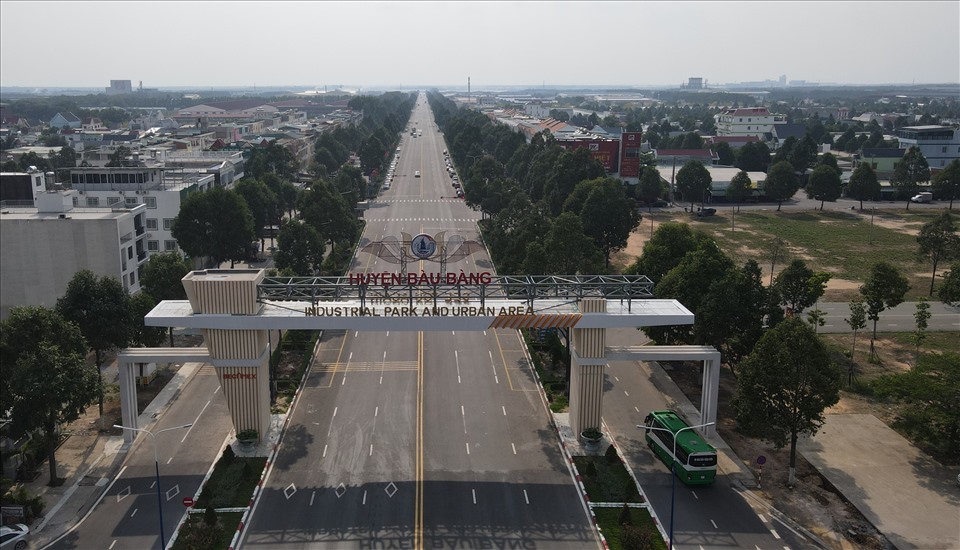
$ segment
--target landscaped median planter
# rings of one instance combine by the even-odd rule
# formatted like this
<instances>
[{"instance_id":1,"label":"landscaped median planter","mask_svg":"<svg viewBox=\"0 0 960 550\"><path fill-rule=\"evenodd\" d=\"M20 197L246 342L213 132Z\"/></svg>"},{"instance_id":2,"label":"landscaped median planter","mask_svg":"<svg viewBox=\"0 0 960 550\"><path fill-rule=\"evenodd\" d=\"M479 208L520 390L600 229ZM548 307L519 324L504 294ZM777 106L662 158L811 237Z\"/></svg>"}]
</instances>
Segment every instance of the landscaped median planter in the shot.
<instances>
[{"instance_id":1,"label":"landscaped median planter","mask_svg":"<svg viewBox=\"0 0 960 550\"><path fill-rule=\"evenodd\" d=\"M589 428L581 432L581 438L586 452L598 452L601 440L602 440L602 434L598 428Z\"/></svg>"}]
</instances>

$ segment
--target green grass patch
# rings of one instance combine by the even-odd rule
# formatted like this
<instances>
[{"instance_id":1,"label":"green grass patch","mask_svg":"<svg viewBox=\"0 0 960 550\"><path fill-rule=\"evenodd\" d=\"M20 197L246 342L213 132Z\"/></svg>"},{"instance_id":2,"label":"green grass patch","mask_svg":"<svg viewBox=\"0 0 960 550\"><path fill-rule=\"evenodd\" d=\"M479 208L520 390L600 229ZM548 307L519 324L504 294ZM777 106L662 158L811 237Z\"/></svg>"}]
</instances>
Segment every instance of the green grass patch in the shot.
<instances>
[{"instance_id":1,"label":"green grass patch","mask_svg":"<svg viewBox=\"0 0 960 550\"><path fill-rule=\"evenodd\" d=\"M619 460L611 461L604 456L575 456L573 459L587 493L592 502L618 502L641 503L642 499L633 480L623 465Z\"/></svg>"},{"instance_id":2,"label":"green grass patch","mask_svg":"<svg viewBox=\"0 0 960 550\"><path fill-rule=\"evenodd\" d=\"M262 457L243 458L235 457L231 460L223 455L216 464L196 503L196 508L205 508L209 506L216 508L242 507L247 506L266 464L266 458Z\"/></svg>"},{"instance_id":3,"label":"green grass patch","mask_svg":"<svg viewBox=\"0 0 960 550\"><path fill-rule=\"evenodd\" d=\"M236 532L237 527L242 519L242 512L217 513L218 523L216 527L211 527L203 523L204 514L191 514L181 527L180 531L171 550L227 550Z\"/></svg>"},{"instance_id":4,"label":"green grass patch","mask_svg":"<svg viewBox=\"0 0 960 550\"><path fill-rule=\"evenodd\" d=\"M611 550L624 550L622 542L623 528L619 522L621 508L594 508L593 511L597 518L598 524ZM632 526L649 534L648 538L652 543L648 548L659 550L667 550L667 545L663 540L654 522L647 509L643 508L630 508L630 518Z\"/></svg>"},{"instance_id":5,"label":"green grass patch","mask_svg":"<svg viewBox=\"0 0 960 550\"><path fill-rule=\"evenodd\" d=\"M730 211L722 209L717 217L718 223L697 223L693 226L710 234L729 257L750 256L768 269L770 263L761 257L771 238L778 237L785 241L792 252L791 257L778 263L785 266L791 258L801 256L811 269L828 272L839 278L856 281L865 280L874 264L881 259L892 263L909 279L912 287L908 299L923 295L929 284L929 278L914 275L930 269L927 259L918 256L917 237L871 223L869 217L863 218L848 212L827 211L823 212L743 212L736 215L735 230L731 232ZM875 215L918 229L936 217L939 213L917 212L890 213L886 211Z\"/></svg>"}]
</instances>

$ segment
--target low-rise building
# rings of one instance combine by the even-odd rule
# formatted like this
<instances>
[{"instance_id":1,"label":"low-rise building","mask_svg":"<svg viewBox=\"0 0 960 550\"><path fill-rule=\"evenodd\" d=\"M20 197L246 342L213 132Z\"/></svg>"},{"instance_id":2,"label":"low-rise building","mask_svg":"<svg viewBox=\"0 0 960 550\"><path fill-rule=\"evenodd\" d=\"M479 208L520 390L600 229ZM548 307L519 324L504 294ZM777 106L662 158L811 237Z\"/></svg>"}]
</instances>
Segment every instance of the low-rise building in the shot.
<instances>
[{"instance_id":1,"label":"low-rise building","mask_svg":"<svg viewBox=\"0 0 960 550\"><path fill-rule=\"evenodd\" d=\"M98 275L118 278L130 294L139 291L141 270L148 256L146 252L146 204L127 207L121 203L109 208L84 208L75 206L78 191L70 190L45 192L37 195L36 207L4 206L0 211L0 248L3 260L0 264L0 318L5 318L13 306L35 306L54 307L58 298L63 295L69 282L77 271L87 269Z\"/></svg>"},{"instance_id":2,"label":"low-rise building","mask_svg":"<svg viewBox=\"0 0 960 550\"><path fill-rule=\"evenodd\" d=\"M736 135L747 136L752 135L762 139L765 134L772 133L775 126L787 123L785 115L771 114L766 107L752 107L748 108L727 109L714 116L718 135L723 136Z\"/></svg>"},{"instance_id":3,"label":"low-rise building","mask_svg":"<svg viewBox=\"0 0 960 550\"><path fill-rule=\"evenodd\" d=\"M911 147L917 147L926 159L931 170L940 170L944 168L955 159L960 159L960 129L947 126L935 125L928 125L924 126L901 127L897 133L901 150L905 150Z\"/></svg>"}]
</instances>

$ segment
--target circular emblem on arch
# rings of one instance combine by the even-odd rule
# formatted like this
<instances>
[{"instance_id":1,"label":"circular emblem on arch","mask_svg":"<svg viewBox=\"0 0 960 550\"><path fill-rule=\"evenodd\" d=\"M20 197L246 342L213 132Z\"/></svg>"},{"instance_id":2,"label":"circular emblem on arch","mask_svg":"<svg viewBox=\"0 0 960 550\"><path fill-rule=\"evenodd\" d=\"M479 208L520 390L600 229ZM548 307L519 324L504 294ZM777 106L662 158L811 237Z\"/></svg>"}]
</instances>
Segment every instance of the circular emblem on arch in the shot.
<instances>
[{"instance_id":1,"label":"circular emblem on arch","mask_svg":"<svg viewBox=\"0 0 960 550\"><path fill-rule=\"evenodd\" d=\"M435 239L429 235L425 234L419 234L411 240L411 251L414 256L420 259L427 259L433 255L436 252L437 246Z\"/></svg>"}]
</instances>

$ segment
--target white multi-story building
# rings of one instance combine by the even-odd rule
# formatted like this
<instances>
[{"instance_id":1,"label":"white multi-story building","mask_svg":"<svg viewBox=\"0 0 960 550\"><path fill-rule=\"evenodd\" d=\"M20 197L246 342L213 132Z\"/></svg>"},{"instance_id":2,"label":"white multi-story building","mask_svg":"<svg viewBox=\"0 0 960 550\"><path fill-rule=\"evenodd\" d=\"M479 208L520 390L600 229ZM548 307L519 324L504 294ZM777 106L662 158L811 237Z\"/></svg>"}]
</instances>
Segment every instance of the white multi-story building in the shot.
<instances>
[{"instance_id":1,"label":"white multi-story building","mask_svg":"<svg viewBox=\"0 0 960 550\"><path fill-rule=\"evenodd\" d=\"M75 206L78 190L40 192L33 207L4 206L0 213L0 281L0 317L5 318L14 306L37 306L54 307L58 298L64 294L69 282L78 270L87 269L98 275L118 278L131 294L140 290L141 269L146 260L146 205L142 204L126 207L122 203L110 208L83 208Z\"/></svg>"},{"instance_id":2,"label":"white multi-story building","mask_svg":"<svg viewBox=\"0 0 960 550\"><path fill-rule=\"evenodd\" d=\"M716 115L715 119L718 136L756 136L763 140L765 135L773 132L774 126L787 123L785 115L770 114L766 107L745 108L728 109Z\"/></svg>"},{"instance_id":3,"label":"white multi-story building","mask_svg":"<svg viewBox=\"0 0 960 550\"><path fill-rule=\"evenodd\" d=\"M949 126L931 125L921 126L903 127L898 130L899 146L905 150L915 146L919 149L927 161L930 168L934 170L941 170L956 159L960 159L960 130Z\"/></svg>"},{"instance_id":4,"label":"white multi-story building","mask_svg":"<svg viewBox=\"0 0 960 550\"><path fill-rule=\"evenodd\" d=\"M71 197L75 206L89 208L109 207L113 205L121 205L130 208L143 204L146 208L145 225L147 235L145 249L148 254L180 250L172 234L172 222L179 212L182 201L193 192L206 190L215 186L216 174L193 170L157 167L135 166L108 168L70 168L70 186L78 192Z\"/></svg>"}]
</instances>

